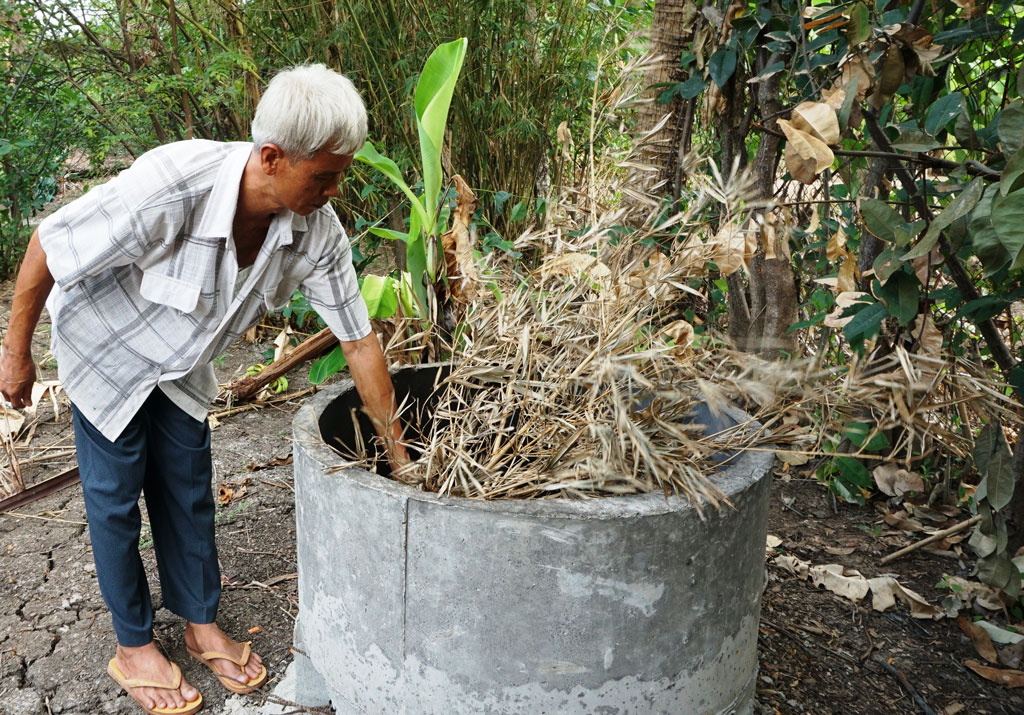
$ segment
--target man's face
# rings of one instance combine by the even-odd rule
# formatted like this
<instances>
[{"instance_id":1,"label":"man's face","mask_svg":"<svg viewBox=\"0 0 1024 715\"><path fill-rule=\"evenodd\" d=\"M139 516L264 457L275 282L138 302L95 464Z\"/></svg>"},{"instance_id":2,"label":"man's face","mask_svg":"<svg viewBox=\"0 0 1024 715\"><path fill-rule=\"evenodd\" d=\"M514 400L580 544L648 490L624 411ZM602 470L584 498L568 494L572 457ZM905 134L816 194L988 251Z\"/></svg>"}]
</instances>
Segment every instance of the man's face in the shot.
<instances>
[{"instance_id":1,"label":"man's face","mask_svg":"<svg viewBox=\"0 0 1024 715\"><path fill-rule=\"evenodd\" d=\"M338 184L344 171L351 165L353 158L351 154L343 155L333 154L325 150L321 150L308 159L293 159L283 154L271 158L269 174L272 176L277 200L285 207L300 215L306 216L326 204L329 200L339 194Z\"/></svg>"}]
</instances>

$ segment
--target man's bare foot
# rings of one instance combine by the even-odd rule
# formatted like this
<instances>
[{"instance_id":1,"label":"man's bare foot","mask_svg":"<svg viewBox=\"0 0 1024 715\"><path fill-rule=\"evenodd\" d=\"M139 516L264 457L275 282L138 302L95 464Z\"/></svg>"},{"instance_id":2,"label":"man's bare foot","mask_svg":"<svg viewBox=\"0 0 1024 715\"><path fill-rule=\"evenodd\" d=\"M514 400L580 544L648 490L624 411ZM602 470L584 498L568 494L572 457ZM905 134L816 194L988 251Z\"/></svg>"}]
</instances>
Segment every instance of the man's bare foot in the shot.
<instances>
[{"instance_id":1,"label":"man's bare foot","mask_svg":"<svg viewBox=\"0 0 1024 715\"><path fill-rule=\"evenodd\" d=\"M200 624L187 622L184 637L187 648L197 653L203 653L213 651L229 654L237 659L241 657L244 645L229 638L216 623ZM243 671L236 663L223 659L212 659L211 663L215 665L221 674L235 681L239 684L244 684L259 676L263 670L261 657L255 653L251 653Z\"/></svg>"},{"instance_id":2,"label":"man's bare foot","mask_svg":"<svg viewBox=\"0 0 1024 715\"><path fill-rule=\"evenodd\" d=\"M156 646L155 642L151 641L147 645L139 647L118 646L116 654L117 667L127 679L142 679L157 682L173 683L174 677L171 663ZM132 695L147 708L180 708L197 699L199 692L183 678L178 690L149 687L132 688Z\"/></svg>"}]
</instances>

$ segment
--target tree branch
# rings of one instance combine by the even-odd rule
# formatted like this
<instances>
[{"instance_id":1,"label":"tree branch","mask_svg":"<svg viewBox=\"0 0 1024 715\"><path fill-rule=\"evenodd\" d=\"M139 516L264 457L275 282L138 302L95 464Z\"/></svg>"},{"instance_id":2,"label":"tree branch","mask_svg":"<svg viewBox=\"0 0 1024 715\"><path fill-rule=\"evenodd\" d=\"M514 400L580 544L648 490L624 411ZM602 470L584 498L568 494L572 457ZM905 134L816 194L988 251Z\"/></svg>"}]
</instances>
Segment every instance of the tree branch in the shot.
<instances>
[{"instance_id":1,"label":"tree branch","mask_svg":"<svg viewBox=\"0 0 1024 715\"><path fill-rule=\"evenodd\" d=\"M939 247L949 269L950 274L965 301L975 300L981 297L973 281L952 249L943 231L939 239ZM978 327L988 346L992 356L1002 371L1008 376L1010 372L1017 364L991 319L987 319L978 323ZM911 201L922 217L930 224L934 217L929 207L917 188L915 180L906 167L897 161L893 167ZM864 116L867 129L873 141L883 152L892 152L892 146L878 122L877 116L871 111L865 108ZM1018 400L1023 396L1017 394Z\"/></svg>"}]
</instances>

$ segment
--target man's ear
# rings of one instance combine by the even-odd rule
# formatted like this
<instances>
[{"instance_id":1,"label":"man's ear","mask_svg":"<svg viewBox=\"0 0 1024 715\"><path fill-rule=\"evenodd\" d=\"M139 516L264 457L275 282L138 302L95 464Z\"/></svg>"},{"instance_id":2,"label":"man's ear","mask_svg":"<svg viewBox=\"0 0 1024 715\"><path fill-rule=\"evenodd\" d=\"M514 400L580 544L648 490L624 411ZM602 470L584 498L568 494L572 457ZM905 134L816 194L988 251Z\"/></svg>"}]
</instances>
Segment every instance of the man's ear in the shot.
<instances>
[{"instance_id":1,"label":"man's ear","mask_svg":"<svg viewBox=\"0 0 1024 715\"><path fill-rule=\"evenodd\" d=\"M266 175L276 175L279 163L284 157L284 151L277 145L272 143L262 144L259 150L262 169Z\"/></svg>"}]
</instances>

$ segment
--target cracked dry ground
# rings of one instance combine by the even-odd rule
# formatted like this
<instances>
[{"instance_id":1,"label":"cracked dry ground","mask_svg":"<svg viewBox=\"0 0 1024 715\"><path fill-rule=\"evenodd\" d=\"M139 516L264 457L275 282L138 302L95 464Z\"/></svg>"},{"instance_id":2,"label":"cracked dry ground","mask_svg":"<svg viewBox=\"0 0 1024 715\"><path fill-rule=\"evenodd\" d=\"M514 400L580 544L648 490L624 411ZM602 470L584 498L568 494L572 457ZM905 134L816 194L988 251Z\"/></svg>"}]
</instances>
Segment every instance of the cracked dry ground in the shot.
<instances>
[{"instance_id":1,"label":"cracked dry ground","mask_svg":"<svg viewBox=\"0 0 1024 715\"><path fill-rule=\"evenodd\" d=\"M97 587L80 488L75 485L0 519L0 715L141 713L105 673L107 660L112 656L115 642L110 620ZM234 489L236 497L217 508L217 536L225 586L220 621L226 631L242 639L250 638L272 673L280 675L291 658L289 651L293 618L296 611L293 501L290 466L277 466L250 473L246 466L266 463L287 452L292 409L269 409L234 416L214 433L216 480ZM144 525L141 544L156 608L155 637L205 696L207 712L221 712L227 695L205 668L188 658L182 640L183 622L161 606L153 549ZM66 416L61 427L71 435ZM62 469L49 467L50 475Z\"/></svg>"}]
</instances>

